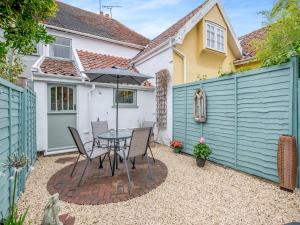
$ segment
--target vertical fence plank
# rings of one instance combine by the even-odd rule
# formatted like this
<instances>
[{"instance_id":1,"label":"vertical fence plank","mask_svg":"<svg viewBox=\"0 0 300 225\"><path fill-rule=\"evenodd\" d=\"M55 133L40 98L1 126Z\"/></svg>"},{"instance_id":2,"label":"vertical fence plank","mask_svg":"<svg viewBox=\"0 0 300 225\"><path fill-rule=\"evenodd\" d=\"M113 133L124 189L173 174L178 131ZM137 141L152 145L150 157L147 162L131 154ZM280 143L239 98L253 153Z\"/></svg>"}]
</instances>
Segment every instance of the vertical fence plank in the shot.
<instances>
[{"instance_id":1,"label":"vertical fence plank","mask_svg":"<svg viewBox=\"0 0 300 225\"><path fill-rule=\"evenodd\" d=\"M292 105L291 112L291 125L290 130L291 128L291 134L297 137L298 137L298 119L299 121L298 114L299 109L298 100L299 91L298 87L299 73L299 68L300 64L299 63L299 59L297 56L293 56L291 60L291 74L292 72L291 81L291 101ZM298 187L300 187L300 159L299 142L299 138L297 138L298 154L298 183L297 181Z\"/></svg>"},{"instance_id":2,"label":"vertical fence plank","mask_svg":"<svg viewBox=\"0 0 300 225\"><path fill-rule=\"evenodd\" d=\"M25 89L19 87L1 78L0 79L0 103L3 107L0 108L0 115L4 115L0 119L0 142L6 150L4 152L0 152L1 162L7 161L7 157L16 154L21 154L23 153L31 159L31 164L33 164L36 158L36 116L36 99L35 95L32 91ZM8 178L14 174L11 168L7 173L7 178L0 178L0 186L7 190L1 190L0 195L0 222L2 217L6 216L12 199L13 187L13 181ZM19 197L20 192L24 191L25 181L28 174L28 170L24 170L20 174L16 191Z\"/></svg>"},{"instance_id":3,"label":"vertical fence plank","mask_svg":"<svg viewBox=\"0 0 300 225\"><path fill-rule=\"evenodd\" d=\"M238 88L237 76L234 76L234 98L235 110L234 108L235 114L235 119L234 117L235 123L235 131L234 144L235 164L235 168L237 168L237 161L238 147L237 149L238 143L238 98L237 94Z\"/></svg>"}]
</instances>

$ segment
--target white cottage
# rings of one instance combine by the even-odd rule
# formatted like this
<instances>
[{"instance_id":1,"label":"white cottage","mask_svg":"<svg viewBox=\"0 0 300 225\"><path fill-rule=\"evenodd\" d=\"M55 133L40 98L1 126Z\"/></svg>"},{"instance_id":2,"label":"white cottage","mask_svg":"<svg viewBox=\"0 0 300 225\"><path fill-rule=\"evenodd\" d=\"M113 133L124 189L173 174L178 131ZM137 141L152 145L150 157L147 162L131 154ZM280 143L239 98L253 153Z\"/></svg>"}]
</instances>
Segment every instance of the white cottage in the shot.
<instances>
[{"instance_id":1,"label":"white cottage","mask_svg":"<svg viewBox=\"0 0 300 225\"><path fill-rule=\"evenodd\" d=\"M58 11L56 16L45 23L48 32L56 37L55 42L49 45L37 45L36 55L24 57L24 61L27 65L26 75L33 79L34 89L37 95L37 146L39 151L44 151L46 155L74 150L74 144L66 127L71 126L77 127L82 136L86 140L91 140L91 126L90 122L99 119L109 121L110 129L115 127L115 84L95 84L88 82L82 71L95 68L104 68L116 66L136 70L130 63L130 59L139 53L148 44L149 40L106 15L101 15L86 11L57 1L58 5ZM155 88L147 83L142 86L121 85L122 99L118 99L120 103L119 120L120 128L131 128L138 127L142 121L147 120L155 121Z\"/></svg>"}]
</instances>

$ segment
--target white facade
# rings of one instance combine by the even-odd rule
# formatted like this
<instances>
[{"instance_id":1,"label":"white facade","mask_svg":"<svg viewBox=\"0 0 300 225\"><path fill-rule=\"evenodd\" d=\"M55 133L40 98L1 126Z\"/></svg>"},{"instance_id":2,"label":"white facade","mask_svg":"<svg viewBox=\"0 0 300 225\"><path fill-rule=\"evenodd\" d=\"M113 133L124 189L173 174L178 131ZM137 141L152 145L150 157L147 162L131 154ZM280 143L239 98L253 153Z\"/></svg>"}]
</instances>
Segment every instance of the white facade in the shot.
<instances>
[{"instance_id":1,"label":"white facade","mask_svg":"<svg viewBox=\"0 0 300 225\"><path fill-rule=\"evenodd\" d=\"M167 101L167 128L163 129L156 129L155 133L157 137L157 141L163 144L168 145L172 139L172 123L173 119L172 98L172 87L173 65L173 52L171 47L167 47L162 51L158 54L150 56L146 58L142 61L136 63L135 65L140 72L151 76L155 77L157 72L161 70L166 69L170 72L170 76L171 76L169 81ZM150 82L155 85L155 80L154 79ZM156 106L154 108L156 111Z\"/></svg>"},{"instance_id":2,"label":"white facade","mask_svg":"<svg viewBox=\"0 0 300 225\"><path fill-rule=\"evenodd\" d=\"M71 33L47 28L47 32L52 35L71 39L72 41L72 48L76 50L83 50L95 53L97 53L115 56L120 57L128 58L132 58L141 51L139 49L111 42L105 41L98 39ZM44 54L49 57L49 49L47 46L44 50Z\"/></svg>"},{"instance_id":3,"label":"white facade","mask_svg":"<svg viewBox=\"0 0 300 225\"><path fill-rule=\"evenodd\" d=\"M109 121L109 129L114 129L116 122L116 109L113 105L113 95L115 84L94 84L82 81L82 77L72 77L48 74L44 74L40 71L39 67L42 62L44 57L49 57L49 46L40 45L39 50L40 56L24 56L24 61L30 61L28 68L32 70L34 74L32 78L34 82L34 91L36 92L37 100L37 145L38 151L43 151L47 154L66 152L75 149L68 149L49 151L48 135L48 103L49 99L48 86L53 84L66 85L71 85L76 87L76 126L81 135L83 141L88 141L92 140L91 125L91 121L96 121L98 118ZM127 58L131 58L140 52L141 48L134 46L127 46L123 43L120 44L102 40L81 35L47 28L49 33L60 37L68 38L72 40L72 58L80 71L84 69L83 68L76 53L76 49L97 53ZM137 107L119 108L119 128L124 129L140 127L141 123L146 120L149 121L155 121L155 88L151 87L132 86L126 85L120 85L120 88L123 88L136 90L137 96ZM36 59L35 63L30 59ZM29 73L25 74L29 77Z\"/></svg>"},{"instance_id":4,"label":"white facade","mask_svg":"<svg viewBox=\"0 0 300 225\"><path fill-rule=\"evenodd\" d=\"M99 117L101 121L106 119L109 123L109 129L114 129L116 121L116 110L113 106L113 91L116 85L108 84L97 84L93 89L93 84L86 82L82 82L75 78L58 79L45 77L42 75L37 77L34 83L34 88L37 95L37 147L38 151L44 151L47 155L48 147L48 111L47 88L48 84L71 84L76 86L77 106L76 114L77 120L76 122L77 128L84 142L92 140L91 125L91 121L96 121ZM154 88L134 86L125 85L121 85L120 88L137 89L137 108L119 108L119 125L120 129L127 129L139 127L143 121L155 121L155 95ZM71 149L61 151L65 152ZM59 150L54 153L60 152Z\"/></svg>"}]
</instances>

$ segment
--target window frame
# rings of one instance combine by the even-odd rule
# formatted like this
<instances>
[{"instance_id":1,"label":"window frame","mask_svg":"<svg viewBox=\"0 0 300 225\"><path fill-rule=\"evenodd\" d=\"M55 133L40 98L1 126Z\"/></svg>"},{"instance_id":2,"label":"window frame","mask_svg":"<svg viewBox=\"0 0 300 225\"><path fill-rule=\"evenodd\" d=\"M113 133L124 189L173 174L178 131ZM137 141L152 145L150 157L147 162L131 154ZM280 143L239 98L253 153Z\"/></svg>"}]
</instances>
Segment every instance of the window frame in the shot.
<instances>
[{"instance_id":1,"label":"window frame","mask_svg":"<svg viewBox=\"0 0 300 225\"><path fill-rule=\"evenodd\" d=\"M77 108L76 99L76 89L74 86L70 86L61 84L56 84L58 85L50 85L48 88L48 113L52 114L63 113L76 113L76 106ZM51 94L52 88L55 88L55 100L56 109L54 110L52 110L52 106L51 108L52 102L52 96ZM58 93L57 88L60 87L61 89L61 108L62 109L58 110L58 106L57 95ZM68 105L67 109L64 109L64 99L63 101L64 95L64 88L67 88L68 92L67 107ZM73 107L70 111L70 97L69 99L70 93L70 89L72 89L73 93L72 92L73 98L72 97L73 103Z\"/></svg>"},{"instance_id":2,"label":"window frame","mask_svg":"<svg viewBox=\"0 0 300 225\"><path fill-rule=\"evenodd\" d=\"M49 56L53 58L55 58L67 60L72 60L72 39L70 38L63 37L55 35L52 35L56 38L54 39L59 38L66 39L70 41L70 46L68 46L60 44L56 44L55 42L56 40L52 43L49 44ZM54 56L54 52L52 48L52 46L55 46L67 48L67 47L71 49L70 50L69 57L67 58L62 57Z\"/></svg>"},{"instance_id":3,"label":"window frame","mask_svg":"<svg viewBox=\"0 0 300 225\"><path fill-rule=\"evenodd\" d=\"M137 105L137 91L136 89L120 88L119 87L119 91L132 91L133 93L133 103L118 103L118 106L121 108L135 108L139 107ZM113 107L115 108L117 104L116 102L116 98L117 90L115 87L113 90Z\"/></svg>"},{"instance_id":4,"label":"window frame","mask_svg":"<svg viewBox=\"0 0 300 225\"><path fill-rule=\"evenodd\" d=\"M41 52L41 44L39 43L34 43L36 51L37 52L33 52L31 55L35 56L39 56L42 55Z\"/></svg>"},{"instance_id":5,"label":"window frame","mask_svg":"<svg viewBox=\"0 0 300 225\"><path fill-rule=\"evenodd\" d=\"M209 49L223 53L225 53L225 35L226 35L225 31L226 29L218 24L215 23L210 21L206 21L205 30L205 35L206 33L205 40L205 46L208 50ZM208 36L209 29L207 28L210 26L214 28L213 35L213 39L209 39ZM209 46L208 42L210 41L208 40L213 41L214 46ZM219 34L221 37L223 42L220 42L219 39ZM223 48L218 48L219 43ZM223 32L221 33L218 32Z\"/></svg>"}]
</instances>

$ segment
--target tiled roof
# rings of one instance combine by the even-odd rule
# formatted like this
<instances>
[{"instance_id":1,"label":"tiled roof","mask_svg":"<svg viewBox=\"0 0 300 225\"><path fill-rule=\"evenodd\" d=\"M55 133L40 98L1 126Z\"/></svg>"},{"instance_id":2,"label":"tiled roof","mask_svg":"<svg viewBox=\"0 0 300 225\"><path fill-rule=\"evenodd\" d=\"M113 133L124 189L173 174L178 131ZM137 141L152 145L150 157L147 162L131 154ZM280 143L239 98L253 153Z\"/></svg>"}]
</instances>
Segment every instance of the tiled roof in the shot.
<instances>
[{"instance_id":1,"label":"tiled roof","mask_svg":"<svg viewBox=\"0 0 300 225\"><path fill-rule=\"evenodd\" d=\"M134 67L132 67L131 63L131 59L126 58L107 55L80 50L77 50L77 53L82 64L85 70L88 70L98 68L104 68L119 67L129 69L138 72L138 70ZM150 87L153 85L148 81L144 81L146 82L143 82L142 86Z\"/></svg>"},{"instance_id":2,"label":"tiled roof","mask_svg":"<svg viewBox=\"0 0 300 225\"><path fill-rule=\"evenodd\" d=\"M207 0L191 12L186 16L181 19L158 36L151 41L150 42L142 52L141 52L136 56L135 56L133 60L139 58L144 55L151 50L158 46L172 37L186 24L189 20L205 6L209 1L210 0Z\"/></svg>"},{"instance_id":3,"label":"tiled roof","mask_svg":"<svg viewBox=\"0 0 300 225\"><path fill-rule=\"evenodd\" d=\"M120 67L128 69L126 68L131 68L136 71L136 69L132 67L130 63L130 59L126 58L113 56L90 52L81 50L77 50L78 55L81 62L85 70L88 70L98 68L103 68Z\"/></svg>"},{"instance_id":4,"label":"tiled roof","mask_svg":"<svg viewBox=\"0 0 300 225\"><path fill-rule=\"evenodd\" d=\"M266 37L267 31L267 27L263 27L248 34L244 35L239 38L241 46L242 46L243 50L243 58L250 58L256 55L256 50L252 43L253 41L257 41L262 40Z\"/></svg>"},{"instance_id":5,"label":"tiled roof","mask_svg":"<svg viewBox=\"0 0 300 225\"><path fill-rule=\"evenodd\" d=\"M45 21L46 24L55 26L76 31L89 34L124 42L138 45L145 46L149 43L148 39L132 30L127 27L119 22L107 16L98 14L80 9L64 3L57 1L58 9L56 16Z\"/></svg>"},{"instance_id":6,"label":"tiled roof","mask_svg":"<svg viewBox=\"0 0 300 225\"><path fill-rule=\"evenodd\" d=\"M46 74L62 75L69 76L74 76L78 77L80 76L78 71L73 61L63 60L51 58L45 58L41 64L40 67L41 71Z\"/></svg>"}]
</instances>

